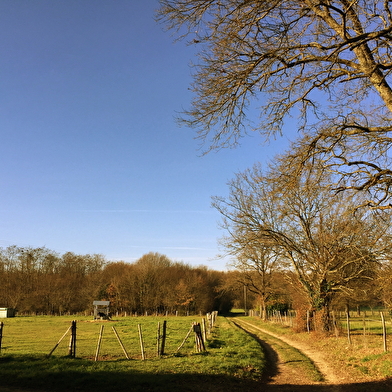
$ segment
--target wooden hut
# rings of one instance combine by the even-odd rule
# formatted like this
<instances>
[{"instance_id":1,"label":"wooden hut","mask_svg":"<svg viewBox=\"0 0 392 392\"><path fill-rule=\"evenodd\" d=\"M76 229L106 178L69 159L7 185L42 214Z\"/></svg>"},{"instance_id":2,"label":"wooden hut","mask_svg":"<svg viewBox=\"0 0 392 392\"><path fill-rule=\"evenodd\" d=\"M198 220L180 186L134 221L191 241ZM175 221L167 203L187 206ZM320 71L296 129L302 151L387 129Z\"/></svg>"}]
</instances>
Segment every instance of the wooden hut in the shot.
<instances>
[{"instance_id":1,"label":"wooden hut","mask_svg":"<svg viewBox=\"0 0 392 392\"><path fill-rule=\"evenodd\" d=\"M94 320L99 319L110 319L109 310L110 301L93 301L94 311Z\"/></svg>"}]
</instances>

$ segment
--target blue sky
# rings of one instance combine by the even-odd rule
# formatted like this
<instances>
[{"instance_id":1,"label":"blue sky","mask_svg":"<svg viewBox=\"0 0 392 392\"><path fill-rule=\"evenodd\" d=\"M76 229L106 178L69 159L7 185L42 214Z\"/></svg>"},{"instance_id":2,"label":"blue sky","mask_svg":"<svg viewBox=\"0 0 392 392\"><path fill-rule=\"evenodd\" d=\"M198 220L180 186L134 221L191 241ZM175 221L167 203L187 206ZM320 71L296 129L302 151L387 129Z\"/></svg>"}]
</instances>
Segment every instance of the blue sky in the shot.
<instances>
[{"instance_id":1,"label":"blue sky","mask_svg":"<svg viewBox=\"0 0 392 392\"><path fill-rule=\"evenodd\" d=\"M190 104L191 63L195 49L173 39L154 19L155 10L160 6L156 0L1 0L0 5L0 232L0 245L45 246L60 253L71 251L79 254L101 253L109 260L135 261L147 252L159 252L174 260L223 270L227 260L215 260L219 252L217 240L224 233L218 228L219 214L211 208L211 195L227 195L227 182L239 171L272 157L276 150L282 150L282 140L263 146L257 137L245 138L242 147L202 155L193 130L177 126L175 115Z\"/></svg>"}]
</instances>

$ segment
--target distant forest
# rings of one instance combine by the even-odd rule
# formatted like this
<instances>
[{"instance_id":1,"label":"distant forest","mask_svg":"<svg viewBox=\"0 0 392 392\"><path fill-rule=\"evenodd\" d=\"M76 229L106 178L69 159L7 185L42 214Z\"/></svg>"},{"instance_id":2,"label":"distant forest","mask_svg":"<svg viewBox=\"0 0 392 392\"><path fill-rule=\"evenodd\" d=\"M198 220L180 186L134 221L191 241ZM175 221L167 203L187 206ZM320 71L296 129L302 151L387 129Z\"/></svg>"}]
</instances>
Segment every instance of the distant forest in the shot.
<instances>
[{"instance_id":1,"label":"distant forest","mask_svg":"<svg viewBox=\"0 0 392 392\"><path fill-rule=\"evenodd\" d=\"M267 272L248 263L247 267L225 272L208 269L204 266L195 267L184 263L171 261L167 256L157 253L147 253L133 263L107 261L104 256L97 254L78 255L69 251L61 255L44 247L40 248L10 246L6 248L0 248L0 307L14 308L20 314L36 314L55 315L85 313L93 313L93 300L109 300L112 314L181 314L196 314L210 312L215 310L225 313L234 308L262 310L263 298L267 297L266 311L308 308L309 304L300 284L290 271L272 270ZM361 288L351 290L348 296L341 292L334 302L334 306L340 308L363 305L372 306L382 305L391 309L390 288L390 274L385 274L382 282L378 280L361 283Z\"/></svg>"},{"instance_id":2,"label":"distant forest","mask_svg":"<svg viewBox=\"0 0 392 392\"><path fill-rule=\"evenodd\" d=\"M234 304L237 293L226 285L228 273L209 269L205 267L195 267L179 262L174 262L162 254L150 253L143 256L134 263L118 262L108 262L101 254L79 255L69 252L60 255L44 247L40 248L10 246L6 248L0 248L0 307L14 308L21 314L70 314L92 311L93 300L109 300L111 304L110 308L113 313L176 313L196 313L216 310L229 311Z\"/></svg>"}]
</instances>

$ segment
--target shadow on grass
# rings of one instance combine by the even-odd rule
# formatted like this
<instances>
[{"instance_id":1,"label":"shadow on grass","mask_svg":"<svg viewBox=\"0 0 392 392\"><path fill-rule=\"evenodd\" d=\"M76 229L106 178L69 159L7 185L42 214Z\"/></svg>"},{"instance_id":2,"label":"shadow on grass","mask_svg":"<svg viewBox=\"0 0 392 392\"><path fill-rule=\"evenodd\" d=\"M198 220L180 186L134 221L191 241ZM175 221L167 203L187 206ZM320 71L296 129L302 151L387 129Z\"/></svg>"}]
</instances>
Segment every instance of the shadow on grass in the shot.
<instances>
[{"instance_id":1,"label":"shadow on grass","mask_svg":"<svg viewBox=\"0 0 392 392\"><path fill-rule=\"evenodd\" d=\"M337 386L335 385L269 385L262 389L263 392L330 392L340 391L345 392L390 392L392 387L392 381L389 380L384 382L369 382L357 384L341 384Z\"/></svg>"},{"instance_id":2,"label":"shadow on grass","mask_svg":"<svg viewBox=\"0 0 392 392\"><path fill-rule=\"evenodd\" d=\"M12 392L35 391L52 391L56 392L71 391L129 391L135 392L142 391L215 391L220 392L257 390L259 385L257 381L240 379L223 375L207 375L190 373L184 374L176 373L174 368L171 373L153 373L132 369L133 361L105 361L97 362L81 359L58 358L54 357L49 359L32 356L5 356L0 358L0 391Z\"/></svg>"},{"instance_id":3,"label":"shadow on grass","mask_svg":"<svg viewBox=\"0 0 392 392\"><path fill-rule=\"evenodd\" d=\"M14 392L33 391L52 391L59 392L68 391L89 391L93 390L109 392L114 391L174 391L208 391L220 392L243 391L292 392L335 391L334 386L322 384L316 385L269 385L264 381L246 380L223 375L207 375L190 373L184 374L169 373L160 373L142 372L132 368L132 361L96 362L80 359L56 358L45 359L41 357L25 356L5 356L0 358L0 391ZM392 390L392 378L383 382L371 382L359 384L349 384L341 385L341 391L354 392L388 392Z\"/></svg>"},{"instance_id":4,"label":"shadow on grass","mask_svg":"<svg viewBox=\"0 0 392 392\"><path fill-rule=\"evenodd\" d=\"M236 310L238 311L233 311L222 313L220 313L221 316L233 318L234 317L243 317L247 315L245 311L243 310Z\"/></svg>"}]
</instances>

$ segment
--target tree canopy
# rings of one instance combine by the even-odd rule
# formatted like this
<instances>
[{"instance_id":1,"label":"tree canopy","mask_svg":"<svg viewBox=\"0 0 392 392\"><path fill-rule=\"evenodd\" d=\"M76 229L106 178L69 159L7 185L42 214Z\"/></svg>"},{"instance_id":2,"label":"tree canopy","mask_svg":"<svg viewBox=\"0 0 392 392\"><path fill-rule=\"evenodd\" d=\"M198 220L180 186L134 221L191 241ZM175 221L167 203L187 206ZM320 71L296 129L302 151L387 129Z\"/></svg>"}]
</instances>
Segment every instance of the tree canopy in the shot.
<instances>
[{"instance_id":1,"label":"tree canopy","mask_svg":"<svg viewBox=\"0 0 392 392\"><path fill-rule=\"evenodd\" d=\"M299 167L316 156L324 162L325 168L334 170L337 175L332 181L337 190L352 189L366 191L368 195L363 204L381 208L390 207L390 188L392 181L388 152L392 144L391 133L392 90L391 85L392 13L390 1L364 0L287 0L160 0L161 7L158 13L159 19L190 43L198 46L199 59L195 67L193 88L194 98L191 108L183 114L182 120L187 124L197 128L199 137L207 143L208 148L219 148L238 143L241 136L254 129L268 138L283 131L285 121L290 116L298 116L297 128L300 132L292 151L291 162ZM248 109L259 105L260 122L253 125L247 116Z\"/></svg>"},{"instance_id":2,"label":"tree canopy","mask_svg":"<svg viewBox=\"0 0 392 392\"><path fill-rule=\"evenodd\" d=\"M292 272L306 294L310 309L318 311L325 315L325 329L329 328L329 308L332 301L341 293L350 294L355 297L355 284L362 281L362 286L375 278L380 263L384 260L389 245L390 233L390 215L384 211L370 211L363 209L353 213L351 196L346 193L342 193L331 198L328 184L330 180L322 171L316 172L313 167L307 174L294 179L286 175L285 160L283 159L267 170L263 170L258 166L237 175L230 185L230 197L216 197L214 204L223 217L222 225L227 234L224 243L229 253L237 252L240 258L246 257L248 267L256 264L249 249L259 252L264 249L275 255L274 268L283 268ZM257 267L264 266L259 257Z\"/></svg>"}]
</instances>

